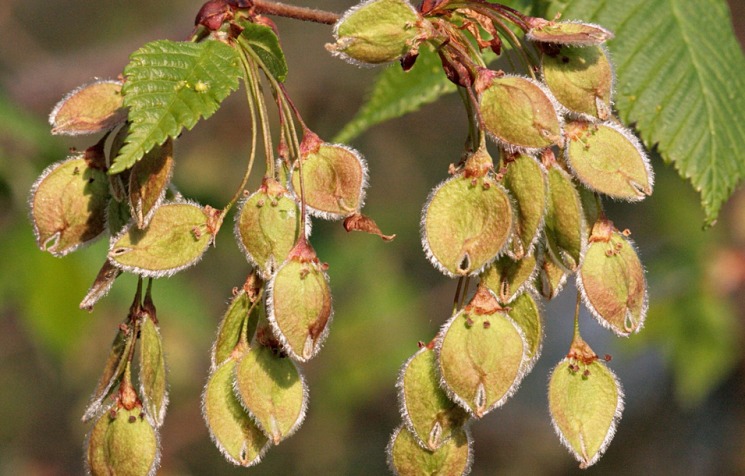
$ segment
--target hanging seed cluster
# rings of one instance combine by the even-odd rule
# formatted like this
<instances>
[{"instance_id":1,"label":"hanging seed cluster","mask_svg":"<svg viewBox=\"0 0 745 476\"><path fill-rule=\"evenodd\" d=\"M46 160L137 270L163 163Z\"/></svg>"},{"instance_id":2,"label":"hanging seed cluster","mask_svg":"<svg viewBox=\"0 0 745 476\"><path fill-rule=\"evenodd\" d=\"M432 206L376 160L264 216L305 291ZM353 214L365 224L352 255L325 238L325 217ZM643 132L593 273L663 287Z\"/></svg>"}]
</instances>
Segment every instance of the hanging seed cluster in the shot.
<instances>
[{"instance_id":1,"label":"hanging seed cluster","mask_svg":"<svg viewBox=\"0 0 745 476\"><path fill-rule=\"evenodd\" d=\"M363 231L391 240L362 212L368 177L367 164L355 149L323 140L306 126L282 84L288 72L274 24L242 0L210 0L199 10L190 42L155 41L133 53L121 79L89 83L68 94L54 109L49 119L55 134L99 136L92 146L48 167L33 185L28 204L38 247L60 257L105 236L110 244L104 262L80 307L91 311L123 272L138 275L137 291L124 323L119 325L101 376L82 420L93 422L86 445L86 463L91 474L154 474L159 464L160 431L168 402L165 355L152 295L153 279L169 276L195 265L209 248L234 206L234 237L249 266L244 284L234 290L212 346L210 371L202 398L202 411L212 439L228 461L242 467L257 464L268 449L294 434L306 415L309 391L300 366L317 355L328 335L333 314L328 272L310 243L311 218L342 221L346 231ZM646 154L634 134L613 115L613 68L605 43L613 34L596 25L531 18L503 5L479 1L424 0L417 10L405 0L369 0L347 11L334 27L335 43L326 46L332 53L357 64L376 64L399 60L406 71L414 67L421 49L433 50L440 58L445 76L462 90L470 130L461 160L447 168L449 176L431 192L422 212L421 237L426 256L436 269L458 282L453 311L436 336L404 364L397 383L402 420L387 448L390 467L396 474L466 475L473 461L470 424L507 402L540 356L544 332L539 298L553 299L574 274L580 299L603 326L624 337L638 331L645 321L647 292L643 268L627 230L619 231L603 212L601 197L638 202L652 192L653 176ZM175 165L174 142L180 133L213 114L242 78L251 119L251 149L240 185L222 209L183 198L171 181ZM566 358L551 373L548 398L552 421L561 440L585 468L595 463L609 445L624 404L618 380L580 335L575 314L575 334ZM482 54L486 50L523 63L511 73L490 69ZM260 148L266 159L260 187L246 190ZM276 108L280 131L270 131L268 92Z\"/></svg>"},{"instance_id":2,"label":"hanging seed cluster","mask_svg":"<svg viewBox=\"0 0 745 476\"><path fill-rule=\"evenodd\" d=\"M622 337L638 331L643 324L647 305L647 292L643 269L628 231L619 232L603 212L601 197L630 201L639 201L652 192L653 176L646 153L635 135L613 115L614 69L605 43L613 35L600 26L578 22L561 22L528 17L506 6L480 2L425 1L416 10L404 0L370 0L350 9L335 27L336 42L327 49L353 62L367 63L400 60L405 70L414 67L421 48L431 48L439 54L445 75L462 89L470 121L467 145L460 163L449 166L449 177L433 189L422 212L421 231L424 253L436 269L458 281L454 312L429 344L420 344L420 350L403 365L398 383L402 425L394 432L388 450L391 469L398 474L467 474L471 459L469 424L506 403L539 357L544 333L539 298L552 299L561 291L570 275L575 275L581 299L600 323ZM549 407L556 433L584 468L595 463L609 444L622 409L622 391L614 375L580 337L577 325L568 356L554 369L549 386ZM503 55L506 41L511 59L523 59L522 69L511 73L489 69L481 53L487 49ZM477 282L475 293L466 300L471 279ZM518 40L510 29L522 30L524 37Z\"/></svg>"},{"instance_id":3,"label":"hanging seed cluster","mask_svg":"<svg viewBox=\"0 0 745 476\"><path fill-rule=\"evenodd\" d=\"M311 217L342 221L347 231L360 230L392 240L381 232L373 220L361 214L368 174L364 158L353 148L324 141L306 126L281 83L288 72L272 21L250 12L244 2L208 1L197 16L192 42L153 42L134 53L121 80L99 81L80 87L61 100L50 116L53 134L101 134L93 146L47 168L33 186L30 197L30 212L39 248L60 257L107 235L110 246L103 265L80 307L89 310L106 295L122 272L139 276L137 292L126 320L119 326L103 372L82 420L94 422L87 443L86 463L91 474L155 474L159 460L159 435L167 404L165 355L152 298L152 279L173 275L196 264L213 243L229 211L235 206L234 236L250 267L245 283L236 289L220 323L211 354L210 372L202 399L203 414L212 439L227 460L242 467L257 464L268 449L290 437L302 424L308 405L309 391L300 366L318 354L328 334L333 313L327 265L320 261L310 243ZM175 164L174 143L178 130L213 112L230 83L216 84L211 70L195 63L190 71L186 65L196 54L243 79L254 133L245 173L231 201L219 209L183 198L171 181ZM163 141L141 151L130 167L120 162L141 139L145 127L151 136L162 132L142 110L162 117L161 123L178 125ZM245 190L262 138L265 167L261 185L255 190ZM275 102L281 130L274 136L269 128L266 86ZM166 97L161 109L150 110L158 93ZM146 295L142 297L143 278L149 278Z\"/></svg>"}]
</instances>

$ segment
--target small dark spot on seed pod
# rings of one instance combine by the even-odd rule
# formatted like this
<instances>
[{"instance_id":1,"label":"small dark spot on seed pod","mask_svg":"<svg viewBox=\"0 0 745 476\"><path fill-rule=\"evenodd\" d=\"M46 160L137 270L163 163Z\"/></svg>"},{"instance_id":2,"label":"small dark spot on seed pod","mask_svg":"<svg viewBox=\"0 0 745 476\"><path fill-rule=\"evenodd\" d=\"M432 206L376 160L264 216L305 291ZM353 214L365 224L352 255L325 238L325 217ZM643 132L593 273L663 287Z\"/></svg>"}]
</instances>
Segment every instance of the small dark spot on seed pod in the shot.
<instances>
[{"instance_id":1,"label":"small dark spot on seed pod","mask_svg":"<svg viewBox=\"0 0 745 476\"><path fill-rule=\"evenodd\" d=\"M307 268L305 268L300 271L300 279L305 279L310 272Z\"/></svg>"},{"instance_id":2,"label":"small dark spot on seed pod","mask_svg":"<svg viewBox=\"0 0 745 476\"><path fill-rule=\"evenodd\" d=\"M262 199L258 201L256 206L259 208L263 207L265 203L263 199Z\"/></svg>"},{"instance_id":3,"label":"small dark spot on seed pod","mask_svg":"<svg viewBox=\"0 0 745 476\"><path fill-rule=\"evenodd\" d=\"M238 293L238 287L233 287L231 291L232 296L236 296Z\"/></svg>"},{"instance_id":4,"label":"small dark spot on seed pod","mask_svg":"<svg viewBox=\"0 0 745 476\"><path fill-rule=\"evenodd\" d=\"M274 207L278 206L278 201L274 199L271 202L271 206Z\"/></svg>"},{"instance_id":5,"label":"small dark spot on seed pod","mask_svg":"<svg viewBox=\"0 0 745 476\"><path fill-rule=\"evenodd\" d=\"M134 415L130 415L128 419L128 422L131 423L135 423L137 419Z\"/></svg>"},{"instance_id":6,"label":"small dark spot on seed pod","mask_svg":"<svg viewBox=\"0 0 745 476\"><path fill-rule=\"evenodd\" d=\"M568 57L564 56L562 56L561 60L563 63L567 63L571 60Z\"/></svg>"},{"instance_id":7,"label":"small dark spot on seed pod","mask_svg":"<svg viewBox=\"0 0 745 476\"><path fill-rule=\"evenodd\" d=\"M80 172L79 167L75 166L73 171L73 175L78 175Z\"/></svg>"},{"instance_id":8,"label":"small dark spot on seed pod","mask_svg":"<svg viewBox=\"0 0 745 476\"><path fill-rule=\"evenodd\" d=\"M250 195L250 192L247 190L243 190L242 194L243 194L244 197L246 197Z\"/></svg>"},{"instance_id":9,"label":"small dark spot on seed pod","mask_svg":"<svg viewBox=\"0 0 745 476\"><path fill-rule=\"evenodd\" d=\"M482 186L483 190L489 190L491 186L492 185L488 182L484 182Z\"/></svg>"},{"instance_id":10,"label":"small dark spot on seed pod","mask_svg":"<svg viewBox=\"0 0 745 476\"><path fill-rule=\"evenodd\" d=\"M610 354L606 354L604 355L604 359L606 362L610 362L612 360L612 356Z\"/></svg>"},{"instance_id":11,"label":"small dark spot on seed pod","mask_svg":"<svg viewBox=\"0 0 745 476\"><path fill-rule=\"evenodd\" d=\"M87 182L89 183L93 183L95 181L93 177L92 177L90 178L89 178Z\"/></svg>"},{"instance_id":12,"label":"small dark spot on seed pod","mask_svg":"<svg viewBox=\"0 0 745 476\"><path fill-rule=\"evenodd\" d=\"M422 341L418 341L417 345L420 349L426 346L426 343Z\"/></svg>"},{"instance_id":13,"label":"small dark spot on seed pod","mask_svg":"<svg viewBox=\"0 0 745 476\"><path fill-rule=\"evenodd\" d=\"M145 418L145 414L144 412L140 412L139 416L140 420L143 420Z\"/></svg>"},{"instance_id":14,"label":"small dark spot on seed pod","mask_svg":"<svg viewBox=\"0 0 745 476\"><path fill-rule=\"evenodd\" d=\"M585 369L582 375L585 378L589 377L589 376L591 373L589 369Z\"/></svg>"},{"instance_id":15,"label":"small dark spot on seed pod","mask_svg":"<svg viewBox=\"0 0 745 476\"><path fill-rule=\"evenodd\" d=\"M469 327L473 326L474 322L468 315L466 318L466 325Z\"/></svg>"},{"instance_id":16,"label":"small dark spot on seed pod","mask_svg":"<svg viewBox=\"0 0 745 476\"><path fill-rule=\"evenodd\" d=\"M489 321L484 321L483 324L484 329L489 329L491 324L490 323Z\"/></svg>"},{"instance_id":17,"label":"small dark spot on seed pod","mask_svg":"<svg viewBox=\"0 0 745 476\"><path fill-rule=\"evenodd\" d=\"M109 412L109 417L112 419L116 419L117 413L118 412L114 409L111 409Z\"/></svg>"}]
</instances>

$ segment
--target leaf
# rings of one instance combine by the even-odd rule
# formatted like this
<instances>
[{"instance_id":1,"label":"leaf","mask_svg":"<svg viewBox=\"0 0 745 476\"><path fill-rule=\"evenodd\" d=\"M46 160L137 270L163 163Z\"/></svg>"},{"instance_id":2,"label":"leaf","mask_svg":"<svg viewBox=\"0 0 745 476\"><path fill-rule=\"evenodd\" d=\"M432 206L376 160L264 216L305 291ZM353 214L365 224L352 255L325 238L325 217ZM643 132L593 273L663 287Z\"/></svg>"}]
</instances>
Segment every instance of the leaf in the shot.
<instances>
[{"instance_id":1,"label":"leaf","mask_svg":"<svg viewBox=\"0 0 745 476\"><path fill-rule=\"evenodd\" d=\"M159 329L150 316L142 320L140 328L140 392L142 396L143 404L146 413L152 420L157 428L162 425L168 400L166 377L166 369L161 337Z\"/></svg>"},{"instance_id":2,"label":"leaf","mask_svg":"<svg viewBox=\"0 0 745 476\"><path fill-rule=\"evenodd\" d=\"M708 226L713 224L722 205L745 175L745 116L745 57L733 34L731 21L725 1L705 0L691 0L683 3L675 0L608 2L598 2L594 0L551 1L547 19L561 10L565 19L579 18L596 22L615 32L616 38L608 43L616 67L618 82L615 104L624 122L635 123L646 146L650 149L655 145L665 161L673 163L682 178L689 179L700 195Z\"/></svg>"},{"instance_id":3,"label":"leaf","mask_svg":"<svg viewBox=\"0 0 745 476\"><path fill-rule=\"evenodd\" d=\"M444 94L456 91L456 87L444 75L438 55L424 46L413 68L408 72L404 72L398 64L393 65L382 72L378 78L367 100L354 117L336 136L332 141L345 143L350 141L372 126L391 119L416 111L422 106L436 100Z\"/></svg>"},{"instance_id":4,"label":"leaf","mask_svg":"<svg viewBox=\"0 0 745 476\"><path fill-rule=\"evenodd\" d=\"M238 39L239 42L244 49L249 49L255 53L268 69L267 73L272 75L280 82L284 82L288 73L288 68L285 57L277 36L271 28L267 26L248 22L240 22L240 26L245 28Z\"/></svg>"},{"instance_id":5,"label":"leaf","mask_svg":"<svg viewBox=\"0 0 745 476\"><path fill-rule=\"evenodd\" d=\"M217 110L222 100L238 87L238 81L241 71L238 54L232 47L218 41L205 41L201 43L178 42L159 40L147 44L132 54L124 72L126 80L122 90L124 105L129 108L130 131L125 144L114 161L108 173L117 173L129 168L154 146L161 144L169 137L174 138L180 134L183 128L191 129L201 117L208 118Z\"/></svg>"}]
</instances>

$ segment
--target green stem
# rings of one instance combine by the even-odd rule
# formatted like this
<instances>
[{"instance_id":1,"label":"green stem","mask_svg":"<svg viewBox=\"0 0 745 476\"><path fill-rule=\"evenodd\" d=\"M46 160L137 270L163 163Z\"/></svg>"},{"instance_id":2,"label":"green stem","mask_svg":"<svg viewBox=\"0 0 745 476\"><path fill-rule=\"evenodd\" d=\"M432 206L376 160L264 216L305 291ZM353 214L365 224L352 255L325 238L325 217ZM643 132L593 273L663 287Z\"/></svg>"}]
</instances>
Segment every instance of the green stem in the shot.
<instances>
[{"instance_id":1,"label":"green stem","mask_svg":"<svg viewBox=\"0 0 745 476\"><path fill-rule=\"evenodd\" d=\"M461 276L458 280L458 282L454 298L452 313L450 314L454 315L458 311L459 307L460 296L464 279L465 278Z\"/></svg>"},{"instance_id":2,"label":"green stem","mask_svg":"<svg viewBox=\"0 0 745 476\"><path fill-rule=\"evenodd\" d=\"M577 292L576 304L574 318L574 325L573 340L572 338L573 343L577 342L582 341L579 328L579 319L581 303L581 295L579 289Z\"/></svg>"}]
</instances>

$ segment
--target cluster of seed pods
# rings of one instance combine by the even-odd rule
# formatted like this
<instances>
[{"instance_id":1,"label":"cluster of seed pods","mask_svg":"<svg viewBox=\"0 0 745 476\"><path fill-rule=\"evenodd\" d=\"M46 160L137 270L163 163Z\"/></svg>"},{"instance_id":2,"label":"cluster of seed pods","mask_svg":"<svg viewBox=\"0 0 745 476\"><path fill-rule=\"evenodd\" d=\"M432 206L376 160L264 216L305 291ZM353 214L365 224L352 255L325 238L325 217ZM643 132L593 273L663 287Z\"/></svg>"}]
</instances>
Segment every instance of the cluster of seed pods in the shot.
<instances>
[{"instance_id":1,"label":"cluster of seed pods","mask_svg":"<svg viewBox=\"0 0 745 476\"><path fill-rule=\"evenodd\" d=\"M417 10L403 0L370 0L350 10L336 26L336 42L327 48L352 62L377 63L399 59L405 69L413 68L421 49L433 47L442 61L444 74L464 91L471 122L469 144L460 163L449 166L450 177L433 189L423 209L421 224L422 245L428 259L442 274L459 280L456 303L464 299L470 280L478 280L474 293L453 313L435 337L404 364L398 382L402 424L393 434L388 450L391 470L400 475L419 474L467 474L472 463L469 424L505 403L539 357L544 333L539 300L554 298L573 274L582 300L600 323L622 337L638 331L643 323L648 301L643 269L627 230L618 231L602 210L601 197L638 202L652 192L653 174L645 151L634 134L613 115L614 71L605 43L613 34L599 26L580 22L560 22L528 17L502 5L477 2L424 1ZM575 321L575 336L566 358L554 369L549 386L549 407L558 436L584 467L595 464L611 440L622 409L622 392L617 379L580 336ZM489 69L478 51L487 48L500 55L507 22L525 31L521 42L511 38L511 47L525 54L528 72L509 74ZM487 145L487 138L491 139L494 158Z\"/></svg>"}]
</instances>

